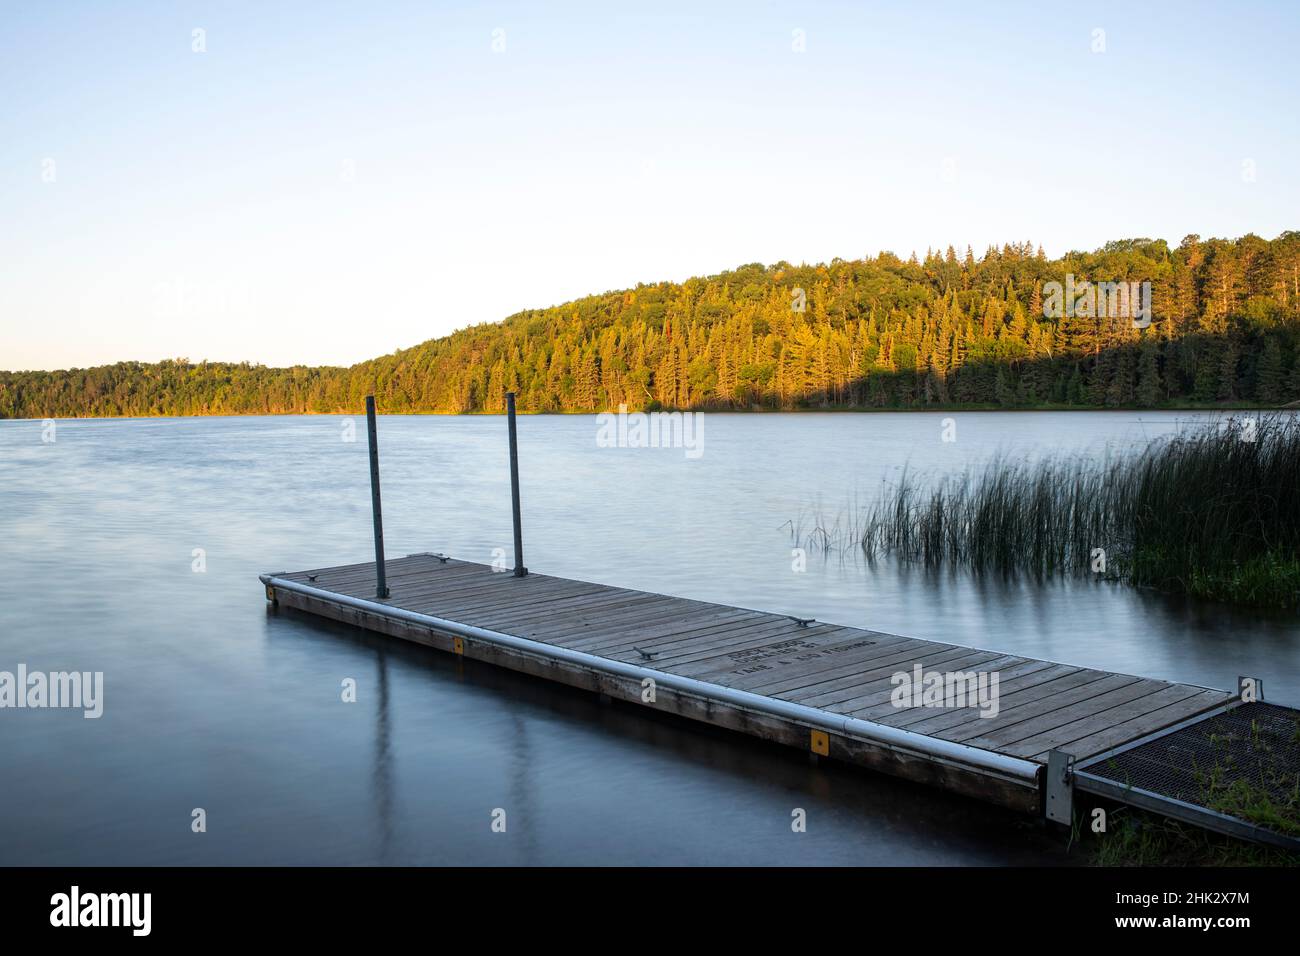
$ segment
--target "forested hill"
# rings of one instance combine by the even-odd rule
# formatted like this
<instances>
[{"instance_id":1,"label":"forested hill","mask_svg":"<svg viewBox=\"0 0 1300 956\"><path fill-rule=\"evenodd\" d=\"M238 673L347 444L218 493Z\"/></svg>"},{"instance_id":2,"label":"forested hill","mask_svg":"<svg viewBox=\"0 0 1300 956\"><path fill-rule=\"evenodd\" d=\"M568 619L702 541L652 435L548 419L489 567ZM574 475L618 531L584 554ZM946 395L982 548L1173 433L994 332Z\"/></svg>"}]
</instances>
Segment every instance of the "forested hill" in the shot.
<instances>
[{"instance_id":1,"label":"forested hill","mask_svg":"<svg viewBox=\"0 0 1300 956\"><path fill-rule=\"evenodd\" d=\"M812 266L748 265L714 276L611 292L473 327L347 368L270 368L259 365L170 361L52 372L0 372L0 417L46 417L358 412L372 390L384 412L499 412L507 389L517 391L522 409L540 412L587 412L615 408L783 409L830 407L918 408L954 405L1131 407L1181 403L1284 403L1300 399L1300 231L1267 241L1251 234L1236 240L1187 238L1175 249L1162 240L1128 240L1050 260L1028 243L987 250L982 257L950 249L904 260L892 255ZM1151 281L1151 325L1075 315L1044 318L1045 283L1065 283L1068 274L1079 281Z\"/></svg>"}]
</instances>

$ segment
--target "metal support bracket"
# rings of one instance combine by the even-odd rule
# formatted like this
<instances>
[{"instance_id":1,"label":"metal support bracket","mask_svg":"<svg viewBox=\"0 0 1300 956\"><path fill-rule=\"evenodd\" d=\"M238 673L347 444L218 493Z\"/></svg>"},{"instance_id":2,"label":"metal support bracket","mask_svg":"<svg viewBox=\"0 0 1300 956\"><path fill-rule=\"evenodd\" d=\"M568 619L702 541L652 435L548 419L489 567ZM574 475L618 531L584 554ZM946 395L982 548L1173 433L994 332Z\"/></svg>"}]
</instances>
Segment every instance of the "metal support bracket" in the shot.
<instances>
[{"instance_id":1,"label":"metal support bracket","mask_svg":"<svg viewBox=\"0 0 1300 956\"><path fill-rule=\"evenodd\" d=\"M1071 826L1073 818L1072 809L1073 785L1072 776L1075 756L1064 751L1050 750L1048 756L1045 784L1045 803L1044 810L1046 819Z\"/></svg>"}]
</instances>

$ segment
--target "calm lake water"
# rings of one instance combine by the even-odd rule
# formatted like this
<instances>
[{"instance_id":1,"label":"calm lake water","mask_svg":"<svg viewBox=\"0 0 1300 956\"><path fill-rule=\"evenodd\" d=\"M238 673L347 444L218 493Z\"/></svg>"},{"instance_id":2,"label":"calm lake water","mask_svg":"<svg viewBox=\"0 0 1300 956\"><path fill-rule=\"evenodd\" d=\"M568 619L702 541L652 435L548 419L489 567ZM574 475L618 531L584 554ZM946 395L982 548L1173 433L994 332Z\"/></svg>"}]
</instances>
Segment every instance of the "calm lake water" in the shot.
<instances>
[{"instance_id":1,"label":"calm lake water","mask_svg":"<svg viewBox=\"0 0 1300 956\"><path fill-rule=\"evenodd\" d=\"M40 422L0 422L0 669L104 671L104 715L96 721L65 710L0 710L0 864L987 864L1075 862L1059 841L1019 815L831 763L812 767L804 754L619 707L601 707L592 697L377 636L266 607L257 574L368 560L372 555L364 418L349 443L345 418L317 417L63 421L47 443ZM535 571L775 611L1146 676L1230 688L1238 674L1263 675L1271 699L1300 702L1300 619L1236 610L1086 581L1018 585L811 557L805 573L793 572L789 520L867 497L902 469L946 474L997 453L1034 455L1066 449L1118 455L1199 416L1128 413L955 413L956 442L941 442L943 414L707 415L700 458L678 449L597 448L594 417L523 417L519 423L526 564ZM433 550L484 562L512 544L503 418L383 417L379 424L388 556ZM507 810L507 833L490 832L493 808ZM794 807L807 810L807 833L790 832ZM358 703L341 702L341 681L357 680ZM207 833L191 833L192 809L207 811Z\"/></svg>"}]
</instances>

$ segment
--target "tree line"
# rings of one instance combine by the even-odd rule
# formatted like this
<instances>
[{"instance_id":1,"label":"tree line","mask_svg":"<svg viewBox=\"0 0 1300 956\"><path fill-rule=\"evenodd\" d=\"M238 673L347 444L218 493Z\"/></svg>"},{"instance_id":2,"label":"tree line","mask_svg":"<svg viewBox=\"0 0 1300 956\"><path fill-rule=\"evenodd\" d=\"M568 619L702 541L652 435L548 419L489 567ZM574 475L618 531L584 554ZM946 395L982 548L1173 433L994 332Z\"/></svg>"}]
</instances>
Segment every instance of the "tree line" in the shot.
<instances>
[{"instance_id":1,"label":"tree line","mask_svg":"<svg viewBox=\"0 0 1300 956\"><path fill-rule=\"evenodd\" d=\"M1288 231L1270 242L1252 234L1233 240L1188 236L1174 249L1165 240L1130 239L1050 260L1029 242L990 247L981 257L949 247L902 259L892 253L815 265L751 264L716 275L603 293L545 309L529 310L351 366L274 368L248 363L169 361L55 371L0 372L0 418L359 412L371 392L384 412L498 413L510 389L529 412L592 412L614 409L733 409L989 407L1146 407L1240 403L1274 405L1300 400L1300 232ZM1150 282L1150 323L1070 309L1058 317L1044 316L1044 286L1071 277L1081 282Z\"/></svg>"}]
</instances>

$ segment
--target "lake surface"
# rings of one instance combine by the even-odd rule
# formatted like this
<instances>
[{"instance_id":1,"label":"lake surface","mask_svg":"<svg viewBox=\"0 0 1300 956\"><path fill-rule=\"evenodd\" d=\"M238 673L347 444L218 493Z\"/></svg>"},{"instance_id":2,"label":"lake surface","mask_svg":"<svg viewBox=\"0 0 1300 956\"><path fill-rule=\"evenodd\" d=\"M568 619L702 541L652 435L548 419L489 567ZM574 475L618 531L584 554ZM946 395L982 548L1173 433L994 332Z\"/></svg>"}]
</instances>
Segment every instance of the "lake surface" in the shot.
<instances>
[{"instance_id":1,"label":"lake surface","mask_svg":"<svg viewBox=\"0 0 1300 956\"><path fill-rule=\"evenodd\" d=\"M73 710L0 709L0 864L990 864L1078 862L1030 820L949 795L835 764L810 765L805 754L618 706L469 661L266 606L257 574L370 560L372 552L364 418L308 417L60 421L49 443L40 422L0 422L0 669L103 671L104 716L94 721ZM995 454L1036 455L1064 450L1118 455L1205 415L1080 413L706 415L699 458L680 448L598 447L595 417L524 417L519 423L526 564L533 570L1177 681L1231 688L1238 674L1263 675L1270 699L1300 702L1300 619L1238 610L1083 580L1039 586L865 565L850 554L792 569L790 521L865 499L905 467L928 475L955 472ZM483 563L512 546L504 419L490 417L382 417L379 424L387 555L436 550ZM792 809L807 810L807 833L791 832ZM341 701L343 679L357 680L358 702ZM493 809L506 810L506 833L490 831ZM191 832L193 809L206 810L207 832ZM940 440L950 416L957 440Z\"/></svg>"}]
</instances>

